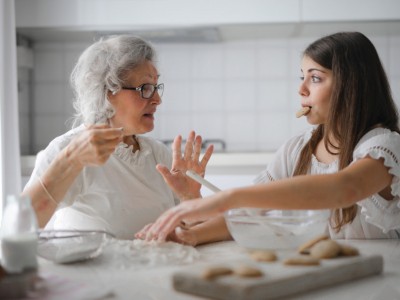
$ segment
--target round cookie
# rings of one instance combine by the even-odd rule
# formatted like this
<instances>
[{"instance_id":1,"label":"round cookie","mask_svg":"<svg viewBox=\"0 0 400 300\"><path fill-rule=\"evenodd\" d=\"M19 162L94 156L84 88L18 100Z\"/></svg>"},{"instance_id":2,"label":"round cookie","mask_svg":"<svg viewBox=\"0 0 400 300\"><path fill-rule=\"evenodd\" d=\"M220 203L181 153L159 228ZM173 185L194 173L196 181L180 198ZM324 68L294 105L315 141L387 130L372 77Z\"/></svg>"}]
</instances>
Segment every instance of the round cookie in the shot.
<instances>
[{"instance_id":1,"label":"round cookie","mask_svg":"<svg viewBox=\"0 0 400 300\"><path fill-rule=\"evenodd\" d=\"M204 279L211 280L217 277L225 275L229 275L233 273L233 270L230 268L222 266L217 266L215 267L209 267L204 270L201 276Z\"/></svg>"},{"instance_id":2,"label":"round cookie","mask_svg":"<svg viewBox=\"0 0 400 300\"><path fill-rule=\"evenodd\" d=\"M263 276L263 275L262 271L257 268L250 266L246 265L242 265L240 266L235 268L234 270L234 274L243 277L259 277Z\"/></svg>"},{"instance_id":3,"label":"round cookie","mask_svg":"<svg viewBox=\"0 0 400 300\"><path fill-rule=\"evenodd\" d=\"M253 260L261 262L269 262L276 261L277 259L277 257L274 251L262 250L257 250L250 252L250 256Z\"/></svg>"},{"instance_id":4,"label":"round cookie","mask_svg":"<svg viewBox=\"0 0 400 300\"><path fill-rule=\"evenodd\" d=\"M341 246L336 242L332 240L324 240L315 244L310 250L310 255L315 258L322 259L327 259L337 257L341 251Z\"/></svg>"},{"instance_id":5,"label":"round cookie","mask_svg":"<svg viewBox=\"0 0 400 300\"><path fill-rule=\"evenodd\" d=\"M313 257L307 256L294 256L296 257L291 257L284 260L283 263L283 264L288 265L295 265L312 266L319 265L320 263L319 259Z\"/></svg>"},{"instance_id":6,"label":"round cookie","mask_svg":"<svg viewBox=\"0 0 400 300\"><path fill-rule=\"evenodd\" d=\"M329 239L329 236L324 234L316 237L308 241L303 244L298 248L298 252L302 254L309 254L310 250L310 248L320 241Z\"/></svg>"},{"instance_id":7,"label":"round cookie","mask_svg":"<svg viewBox=\"0 0 400 300\"><path fill-rule=\"evenodd\" d=\"M358 256L359 254L359 252L357 248L347 245L345 245L341 244L340 247L341 247L341 251L340 251L339 255L344 256Z\"/></svg>"}]
</instances>

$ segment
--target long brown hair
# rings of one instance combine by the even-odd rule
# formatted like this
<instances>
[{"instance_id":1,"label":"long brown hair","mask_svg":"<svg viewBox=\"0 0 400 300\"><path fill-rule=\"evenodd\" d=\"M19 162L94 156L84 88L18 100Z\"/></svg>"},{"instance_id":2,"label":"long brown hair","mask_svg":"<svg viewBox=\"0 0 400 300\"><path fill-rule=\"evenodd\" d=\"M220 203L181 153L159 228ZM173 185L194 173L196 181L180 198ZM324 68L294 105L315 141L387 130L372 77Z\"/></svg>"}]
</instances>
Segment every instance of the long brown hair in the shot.
<instances>
[{"instance_id":1,"label":"long brown hair","mask_svg":"<svg viewBox=\"0 0 400 300\"><path fill-rule=\"evenodd\" d=\"M293 175L307 174L309 170L312 156L320 140L324 139L325 146L331 154L338 154L339 158L339 170L343 169L351 163L354 150L358 142L367 132L376 127L383 127L400 133L399 126L398 112L392 97L389 83L375 47L367 37L358 32L341 32L319 39L308 46L303 54L325 68L332 70L333 78L333 91L330 98L330 112L326 124L319 125L313 133L309 141L302 150ZM353 221L357 213L357 206L348 207L334 210L334 227L338 232L342 226ZM339 143L337 148L331 143L329 136ZM334 149L334 153L328 149Z\"/></svg>"}]
</instances>

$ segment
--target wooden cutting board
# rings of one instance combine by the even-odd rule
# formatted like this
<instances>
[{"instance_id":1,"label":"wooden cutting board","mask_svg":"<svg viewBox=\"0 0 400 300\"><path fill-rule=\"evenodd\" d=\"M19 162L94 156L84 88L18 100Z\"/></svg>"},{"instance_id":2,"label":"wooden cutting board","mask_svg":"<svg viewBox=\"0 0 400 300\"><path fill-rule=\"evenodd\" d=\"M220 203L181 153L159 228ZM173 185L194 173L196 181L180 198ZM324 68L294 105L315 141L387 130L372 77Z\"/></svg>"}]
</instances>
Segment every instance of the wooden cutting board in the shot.
<instances>
[{"instance_id":1,"label":"wooden cutting board","mask_svg":"<svg viewBox=\"0 0 400 300\"><path fill-rule=\"evenodd\" d=\"M286 266L280 261L269 263L262 263L249 260L232 261L221 264L216 264L193 267L191 270L176 272L173 276L173 285L176 290L214 299L231 300L258 300L275 299L328 286L346 282L360 278L382 273L383 267L383 256L375 255L373 256L344 257L321 261L321 265L317 266ZM244 264L256 267L264 273L263 277L251 278L240 277L236 275L231 275L221 276L212 280L203 279L201 275L205 269L211 266L221 265L231 267L239 266Z\"/></svg>"}]
</instances>

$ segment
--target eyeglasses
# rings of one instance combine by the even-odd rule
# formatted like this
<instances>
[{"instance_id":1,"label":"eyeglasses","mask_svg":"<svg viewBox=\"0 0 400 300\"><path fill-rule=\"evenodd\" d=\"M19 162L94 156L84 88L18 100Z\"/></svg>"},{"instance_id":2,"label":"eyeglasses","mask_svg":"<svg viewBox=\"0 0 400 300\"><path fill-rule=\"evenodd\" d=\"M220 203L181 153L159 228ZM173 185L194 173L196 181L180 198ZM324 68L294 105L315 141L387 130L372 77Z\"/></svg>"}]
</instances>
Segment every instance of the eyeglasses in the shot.
<instances>
[{"instance_id":1,"label":"eyeglasses","mask_svg":"<svg viewBox=\"0 0 400 300\"><path fill-rule=\"evenodd\" d=\"M147 99L151 99L154 95L156 91L157 91L160 97L162 97L164 89L164 85L163 83L156 85L158 84L151 84L147 83L142 85L138 87L122 87L122 89L127 90L141 91L140 92L140 94L142 98Z\"/></svg>"}]
</instances>

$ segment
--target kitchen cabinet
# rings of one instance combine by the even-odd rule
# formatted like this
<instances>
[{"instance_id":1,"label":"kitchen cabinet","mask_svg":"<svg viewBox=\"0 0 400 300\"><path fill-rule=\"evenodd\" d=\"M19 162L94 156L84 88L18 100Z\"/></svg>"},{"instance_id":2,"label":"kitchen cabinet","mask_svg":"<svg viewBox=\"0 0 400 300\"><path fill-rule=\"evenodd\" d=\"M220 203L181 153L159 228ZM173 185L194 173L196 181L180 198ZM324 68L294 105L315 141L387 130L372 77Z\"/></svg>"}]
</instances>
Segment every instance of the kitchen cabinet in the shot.
<instances>
[{"instance_id":1,"label":"kitchen cabinet","mask_svg":"<svg viewBox=\"0 0 400 300\"><path fill-rule=\"evenodd\" d=\"M16 0L16 22L18 27L66 28L68 29L79 28L79 30L88 30L92 29L101 30L113 30L129 29L183 26L204 26L230 24L276 22L299 22L300 0L281 1L277 0L253 0L241 1L221 0L217 1L209 0L196 1L178 0L129 1L125 0L108 1L104 0L60 0L56 1L46 0Z\"/></svg>"},{"instance_id":2,"label":"kitchen cabinet","mask_svg":"<svg viewBox=\"0 0 400 300\"><path fill-rule=\"evenodd\" d=\"M180 0L168 0L139 1L119 0L112 1L104 0L60 0L56 1L48 0L15 0L17 28L31 28L75 30L85 31L94 30L116 31L120 30L161 29L178 27L215 26L246 24L259 24L317 22L358 21L391 21L400 20L400 2L396 0L341 0L331 1L309 0L250 0L242 1L221 0L217 1L209 0L196 1Z\"/></svg>"},{"instance_id":3,"label":"kitchen cabinet","mask_svg":"<svg viewBox=\"0 0 400 300\"><path fill-rule=\"evenodd\" d=\"M166 42L214 42L256 38L281 38L315 34L320 35L321 31L332 31L347 30L357 24L355 30L383 34L400 31L400 0L343 0L331 1L309 0L220 0L216 1L210 0L195 1L181 0L161 0L145 1L117 0L113 1L101 0L15 0L16 22L17 32L35 41L52 41L89 42L98 37L112 33L131 32L153 41Z\"/></svg>"},{"instance_id":4,"label":"kitchen cabinet","mask_svg":"<svg viewBox=\"0 0 400 300\"><path fill-rule=\"evenodd\" d=\"M396 0L383 0L379 1L375 0L339 0L331 1L309 0L303 0L301 7L301 21L306 22L327 22L332 21L336 22L349 21L391 21L400 20L400 1Z\"/></svg>"}]
</instances>

